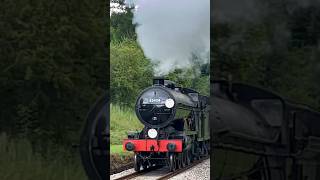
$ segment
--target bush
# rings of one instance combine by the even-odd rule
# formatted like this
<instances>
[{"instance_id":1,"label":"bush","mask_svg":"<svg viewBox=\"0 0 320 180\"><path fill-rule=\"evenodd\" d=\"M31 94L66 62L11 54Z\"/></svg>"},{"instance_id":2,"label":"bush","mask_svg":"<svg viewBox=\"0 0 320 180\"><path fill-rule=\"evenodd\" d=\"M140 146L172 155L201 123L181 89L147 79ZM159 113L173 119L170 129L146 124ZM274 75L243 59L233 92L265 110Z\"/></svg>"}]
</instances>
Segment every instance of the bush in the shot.
<instances>
[{"instance_id":1,"label":"bush","mask_svg":"<svg viewBox=\"0 0 320 180\"><path fill-rule=\"evenodd\" d=\"M0 134L0 176L2 180L34 180L38 179L45 180L53 180L57 179L66 180L83 180L87 179L80 161L80 157L74 157L66 150L60 149L54 153L49 151L45 154L46 158L39 154L33 151L30 141L26 139L9 139L6 134Z\"/></svg>"},{"instance_id":2,"label":"bush","mask_svg":"<svg viewBox=\"0 0 320 180\"><path fill-rule=\"evenodd\" d=\"M126 138L127 138L127 132L129 131L142 130L143 126L143 124L139 121L134 112L134 109L124 108L120 108L120 106L111 104L110 107L110 144L115 145L117 145L122 144L122 140Z\"/></svg>"},{"instance_id":3,"label":"bush","mask_svg":"<svg viewBox=\"0 0 320 180\"><path fill-rule=\"evenodd\" d=\"M145 58L142 50L138 45L136 41L130 39L126 39L121 42L112 42L110 49L111 55L110 59L111 71L110 75L111 77L110 87L111 93L111 101L120 105L121 106L127 106L132 107L140 91L146 87L151 85L153 76L153 70L152 65L149 60Z\"/></svg>"}]
</instances>

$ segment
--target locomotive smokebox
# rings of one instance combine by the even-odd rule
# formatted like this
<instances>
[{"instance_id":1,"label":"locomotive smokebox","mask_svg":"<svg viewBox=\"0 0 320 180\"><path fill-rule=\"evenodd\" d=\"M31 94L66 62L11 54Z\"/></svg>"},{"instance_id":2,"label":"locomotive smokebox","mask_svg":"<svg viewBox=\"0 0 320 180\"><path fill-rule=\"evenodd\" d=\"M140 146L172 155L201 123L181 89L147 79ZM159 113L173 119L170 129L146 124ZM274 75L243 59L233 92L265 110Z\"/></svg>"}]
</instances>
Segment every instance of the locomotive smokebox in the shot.
<instances>
[{"instance_id":1,"label":"locomotive smokebox","mask_svg":"<svg viewBox=\"0 0 320 180\"><path fill-rule=\"evenodd\" d=\"M161 76L157 77L154 77L153 80L153 85L164 85L165 78Z\"/></svg>"},{"instance_id":2,"label":"locomotive smokebox","mask_svg":"<svg viewBox=\"0 0 320 180\"><path fill-rule=\"evenodd\" d=\"M153 80L153 86L144 89L138 97L136 103L135 107L137 116L140 121L146 126L154 128L160 128L168 126L171 122L177 119L182 119L189 116L190 112L196 107L198 102L193 100L189 94L185 88L183 92L180 88L176 88L174 82L167 80L163 77L155 77Z\"/></svg>"}]
</instances>

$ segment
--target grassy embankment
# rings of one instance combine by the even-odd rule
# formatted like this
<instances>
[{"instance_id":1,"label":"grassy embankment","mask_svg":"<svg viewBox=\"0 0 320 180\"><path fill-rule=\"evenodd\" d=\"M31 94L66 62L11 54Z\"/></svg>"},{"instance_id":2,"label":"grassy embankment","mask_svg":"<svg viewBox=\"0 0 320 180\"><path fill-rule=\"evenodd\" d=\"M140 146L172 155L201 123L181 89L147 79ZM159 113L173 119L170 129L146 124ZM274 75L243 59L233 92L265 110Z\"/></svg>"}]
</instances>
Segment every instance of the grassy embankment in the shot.
<instances>
[{"instance_id":1,"label":"grassy embankment","mask_svg":"<svg viewBox=\"0 0 320 180\"><path fill-rule=\"evenodd\" d=\"M53 180L57 179L66 180L87 180L86 176L78 155L78 151L71 154L64 149L60 149L56 151L48 152L44 154L45 158L38 153L33 152L31 144L27 139L17 139L11 140L4 134L0 134L0 168L1 166L0 173L1 180L19 180L23 179L30 180ZM111 161L116 161L118 166L122 162L124 163L128 161L132 158L132 154L127 152L123 152L121 142L127 135L126 131L135 130L141 130L143 126L137 118L133 110L125 109L121 109L117 106L111 104L111 122L110 126L111 132L111 152L113 156Z\"/></svg>"},{"instance_id":2,"label":"grassy embankment","mask_svg":"<svg viewBox=\"0 0 320 180\"><path fill-rule=\"evenodd\" d=\"M127 132L130 131L140 130L144 127L141 123L137 118L135 113L133 109L124 108L120 108L119 106L111 104L110 109L110 139L111 143L110 151L111 149L111 154L117 154L124 155L131 154L127 152L123 152L122 147L122 140L126 138L127 138Z\"/></svg>"},{"instance_id":3,"label":"grassy embankment","mask_svg":"<svg viewBox=\"0 0 320 180\"><path fill-rule=\"evenodd\" d=\"M87 179L79 157L75 158L76 157L71 158L71 153L66 151L62 149L54 152L48 152L45 154L46 158L45 158L38 153L33 152L31 144L28 140L24 139L20 139L10 140L3 132L0 136L0 179L3 180L53 180L57 179L66 180L85 180Z\"/></svg>"},{"instance_id":4,"label":"grassy embankment","mask_svg":"<svg viewBox=\"0 0 320 180\"><path fill-rule=\"evenodd\" d=\"M125 108L120 108L119 106L111 104L110 109L110 152L110 160L111 170L116 169L133 161L133 156L132 152L124 151L123 151L122 147L122 143L123 139L127 138L127 132L130 131L140 130L144 127L143 126L137 118L135 113L133 109Z\"/></svg>"}]
</instances>

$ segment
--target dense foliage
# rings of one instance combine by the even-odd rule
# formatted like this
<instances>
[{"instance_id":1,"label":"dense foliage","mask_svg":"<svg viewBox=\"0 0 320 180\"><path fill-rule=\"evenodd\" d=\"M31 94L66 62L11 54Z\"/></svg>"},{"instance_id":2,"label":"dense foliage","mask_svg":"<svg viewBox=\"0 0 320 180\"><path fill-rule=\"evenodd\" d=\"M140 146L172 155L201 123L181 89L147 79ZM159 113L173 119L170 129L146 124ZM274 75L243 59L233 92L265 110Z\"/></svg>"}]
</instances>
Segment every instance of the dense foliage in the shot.
<instances>
[{"instance_id":1,"label":"dense foliage","mask_svg":"<svg viewBox=\"0 0 320 180\"><path fill-rule=\"evenodd\" d=\"M112 42L110 48L110 60L111 80L110 84L111 96L112 101L117 103L122 106L129 106L133 104L140 91L144 88L148 86L152 82L153 72L152 67L150 63L144 56L142 51L134 40L129 39L119 42Z\"/></svg>"},{"instance_id":2,"label":"dense foliage","mask_svg":"<svg viewBox=\"0 0 320 180\"><path fill-rule=\"evenodd\" d=\"M89 179L86 176L82 166L79 162L80 162L80 157L73 157L77 152L75 149L72 153L64 148L55 149L53 152L49 150L46 154L34 152L32 145L29 140L25 139L13 139L8 137L4 134L0 133L0 168L1 166L0 176L2 180L22 180L28 179L33 180L37 179L46 180L53 180L57 179L62 180L62 179L69 180L85 180ZM46 159L42 157L45 155Z\"/></svg>"},{"instance_id":3,"label":"dense foliage","mask_svg":"<svg viewBox=\"0 0 320 180\"><path fill-rule=\"evenodd\" d=\"M64 146L71 148L72 143L78 143L81 129L90 106L94 103L98 96L102 95L107 87L108 66L106 57L107 45L107 23L108 15L105 10L106 5L105 1L48 1L40 0L30 1L26 0L10 1L6 0L0 2L0 35L0 93L1 97L0 110L0 131L4 131L11 137L21 137L30 140L34 148L41 151L54 146Z\"/></svg>"},{"instance_id":4,"label":"dense foliage","mask_svg":"<svg viewBox=\"0 0 320 180\"><path fill-rule=\"evenodd\" d=\"M266 2L263 3L259 1L258 12L264 12L257 17L252 17L238 21L234 18L230 17L228 21L214 19L212 32L213 36L212 51L211 57L213 70L211 71L214 79L227 79L231 75L233 81L241 81L263 87L274 91L288 98L298 102L308 104L316 108L320 109L320 86L319 80L320 64L319 60L320 54L319 44L320 14L320 6L302 6L290 4L286 1L276 3Z\"/></svg>"}]
</instances>

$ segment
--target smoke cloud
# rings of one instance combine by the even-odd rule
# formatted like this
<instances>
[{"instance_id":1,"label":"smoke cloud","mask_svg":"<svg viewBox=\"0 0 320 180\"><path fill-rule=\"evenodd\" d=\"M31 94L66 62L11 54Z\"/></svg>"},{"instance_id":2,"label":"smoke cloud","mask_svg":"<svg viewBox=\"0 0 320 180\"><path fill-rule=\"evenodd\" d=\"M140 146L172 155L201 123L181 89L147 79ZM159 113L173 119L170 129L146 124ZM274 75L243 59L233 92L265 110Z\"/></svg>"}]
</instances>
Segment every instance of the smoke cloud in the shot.
<instances>
[{"instance_id":1,"label":"smoke cloud","mask_svg":"<svg viewBox=\"0 0 320 180\"><path fill-rule=\"evenodd\" d=\"M155 69L155 75L164 75L177 68L184 68L191 67L193 61L194 61L192 57L196 56L199 63L209 63L210 35L210 0L136 0L134 2L135 6L133 23L137 23L136 32L138 37L138 41L144 51L146 57L156 64Z\"/></svg>"}]
</instances>

